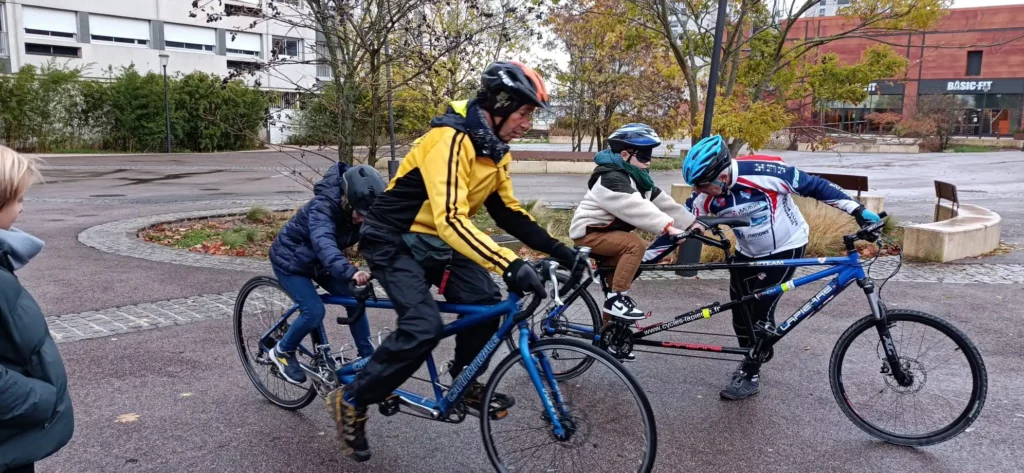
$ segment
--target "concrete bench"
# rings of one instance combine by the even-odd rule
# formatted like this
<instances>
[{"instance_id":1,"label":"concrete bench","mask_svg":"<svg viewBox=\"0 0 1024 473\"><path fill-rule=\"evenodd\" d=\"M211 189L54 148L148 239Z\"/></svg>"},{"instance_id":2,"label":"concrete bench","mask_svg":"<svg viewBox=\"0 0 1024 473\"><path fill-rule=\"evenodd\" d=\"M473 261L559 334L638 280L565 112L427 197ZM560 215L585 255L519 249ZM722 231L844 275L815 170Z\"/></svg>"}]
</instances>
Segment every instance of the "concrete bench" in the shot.
<instances>
[{"instance_id":1,"label":"concrete bench","mask_svg":"<svg viewBox=\"0 0 1024 473\"><path fill-rule=\"evenodd\" d=\"M999 246L1001 230L1001 217L993 211L974 205L959 203L955 186L936 180L936 191L938 199L935 208L935 223L913 225L905 227L903 247L904 253L908 258L937 262L945 262L982 255L994 250Z\"/></svg>"}]
</instances>

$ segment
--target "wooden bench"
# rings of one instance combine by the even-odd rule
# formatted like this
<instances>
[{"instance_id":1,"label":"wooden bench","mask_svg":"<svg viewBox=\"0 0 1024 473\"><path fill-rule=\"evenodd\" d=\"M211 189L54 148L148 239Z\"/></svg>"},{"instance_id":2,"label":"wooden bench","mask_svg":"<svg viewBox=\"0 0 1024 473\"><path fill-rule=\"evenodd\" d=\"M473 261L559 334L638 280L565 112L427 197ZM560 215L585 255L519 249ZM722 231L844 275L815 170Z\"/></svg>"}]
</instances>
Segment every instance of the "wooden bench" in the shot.
<instances>
[{"instance_id":1,"label":"wooden bench","mask_svg":"<svg viewBox=\"0 0 1024 473\"><path fill-rule=\"evenodd\" d=\"M996 249L1000 243L1001 218L998 214L987 209L974 205L960 203L955 185L940 181L935 181L935 187L937 200L933 223L913 225L905 227L903 249L906 256L915 259L938 262L945 262L982 255Z\"/></svg>"},{"instance_id":2,"label":"wooden bench","mask_svg":"<svg viewBox=\"0 0 1024 473\"><path fill-rule=\"evenodd\" d=\"M881 213L884 209L884 197L862 194L869 190L867 176L820 173L813 173L809 172L806 174L811 174L829 181L848 191L856 191L855 199L860 202L869 210L876 213Z\"/></svg>"},{"instance_id":3,"label":"wooden bench","mask_svg":"<svg viewBox=\"0 0 1024 473\"><path fill-rule=\"evenodd\" d=\"M551 151L515 150L511 152L513 160L518 161L557 161L580 162L592 162L596 153L584 152L558 151Z\"/></svg>"},{"instance_id":4,"label":"wooden bench","mask_svg":"<svg viewBox=\"0 0 1024 473\"><path fill-rule=\"evenodd\" d=\"M937 222L950 219L956 216L960 205L956 186L952 184L936 180L934 183L937 200L933 217L933 221ZM943 200L947 200L951 203L947 206L941 205Z\"/></svg>"},{"instance_id":5,"label":"wooden bench","mask_svg":"<svg viewBox=\"0 0 1024 473\"><path fill-rule=\"evenodd\" d=\"M867 176L850 175L840 174L814 173L808 172L807 174L813 175L827 180L846 190L856 191L858 200L861 198L861 193L869 190Z\"/></svg>"}]
</instances>

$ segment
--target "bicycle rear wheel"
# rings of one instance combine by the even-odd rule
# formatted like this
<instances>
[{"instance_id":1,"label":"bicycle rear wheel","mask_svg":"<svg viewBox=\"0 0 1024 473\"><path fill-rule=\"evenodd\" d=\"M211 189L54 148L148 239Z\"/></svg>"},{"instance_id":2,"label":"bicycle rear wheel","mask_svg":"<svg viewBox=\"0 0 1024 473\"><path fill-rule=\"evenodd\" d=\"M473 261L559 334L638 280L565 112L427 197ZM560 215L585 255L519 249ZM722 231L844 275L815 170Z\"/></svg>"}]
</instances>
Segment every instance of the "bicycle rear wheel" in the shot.
<instances>
[{"instance_id":1,"label":"bicycle rear wheel","mask_svg":"<svg viewBox=\"0 0 1024 473\"><path fill-rule=\"evenodd\" d=\"M252 279L247 282L237 296L233 317L236 346L240 360L249 378L260 393L272 403L286 410L298 410L310 404L318 394L310 382L308 386L297 386L283 379L277 368L268 358L268 351L284 334L288 328L288 323L284 324L271 335L271 340L265 345L260 343L260 338L278 322L286 311L295 304L276 279L261 276ZM300 352L296 352L298 357L305 358ZM310 363L308 358L299 361Z\"/></svg>"},{"instance_id":2,"label":"bicycle rear wheel","mask_svg":"<svg viewBox=\"0 0 1024 473\"><path fill-rule=\"evenodd\" d=\"M964 431L980 414L987 395L987 374L981 355L967 336L947 321L923 312L898 310L888 312L884 320L904 372L912 375L912 383L901 387L892 374L878 330L878 322L871 315L859 320L846 330L835 345L830 362L830 380L834 397L847 417L867 433L891 443L909 446L926 446L946 441Z\"/></svg>"},{"instance_id":3,"label":"bicycle rear wheel","mask_svg":"<svg viewBox=\"0 0 1024 473\"><path fill-rule=\"evenodd\" d=\"M529 363L534 363L544 380L544 393L559 412L559 421L572 434L561 440L553 434L552 423L539 394L526 369L521 353L517 351L505 358L495 370L488 383L483 405L488 405L496 392L515 397L516 403L501 420L481 415L481 430L488 457L498 472L573 471L592 473L650 472L654 464L657 450L657 439L654 415L647 397L633 376L622 367L612 356L588 343L566 339L548 339L531 344ZM570 381L556 381L553 387L547 379L545 363L552 372L559 370L556 365L575 362L560 361L551 356L553 352L570 353L589 361L590 369ZM555 386L563 401L558 403Z\"/></svg>"},{"instance_id":4,"label":"bicycle rear wheel","mask_svg":"<svg viewBox=\"0 0 1024 473\"><path fill-rule=\"evenodd\" d=\"M586 340L593 343L600 331L602 324L602 309L587 290L583 290L569 305L564 307L559 315L550 318L550 313L538 314L531 318L531 330L542 339L559 336L566 336ZM553 352L552 357L561 360L555 374L559 380L571 379L585 371L590 367L593 361L590 357L577 355L569 352L563 353ZM519 351L519 341L517 336L511 336L505 339L509 349L513 354ZM561 284L568 280L568 275L558 272L556 276ZM557 330L554 334L550 334L545 331L545 325L549 325ZM527 295L523 302L524 306L530 302L531 295ZM585 328L587 332L573 329L571 327Z\"/></svg>"}]
</instances>

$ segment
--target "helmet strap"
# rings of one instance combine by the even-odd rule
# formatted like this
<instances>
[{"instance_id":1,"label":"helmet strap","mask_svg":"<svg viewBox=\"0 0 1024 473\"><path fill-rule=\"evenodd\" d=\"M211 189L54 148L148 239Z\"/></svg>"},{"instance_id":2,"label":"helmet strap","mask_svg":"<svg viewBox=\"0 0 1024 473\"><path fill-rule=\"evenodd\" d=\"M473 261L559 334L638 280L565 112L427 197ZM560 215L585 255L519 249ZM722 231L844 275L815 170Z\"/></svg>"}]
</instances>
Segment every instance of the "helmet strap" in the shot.
<instances>
[{"instance_id":1,"label":"helmet strap","mask_svg":"<svg viewBox=\"0 0 1024 473\"><path fill-rule=\"evenodd\" d=\"M503 117L499 117L492 115L492 119L495 122L494 131L495 136L500 140L504 142L504 141L501 137L501 133L505 125L508 121L508 117ZM498 120L500 119L500 123Z\"/></svg>"}]
</instances>

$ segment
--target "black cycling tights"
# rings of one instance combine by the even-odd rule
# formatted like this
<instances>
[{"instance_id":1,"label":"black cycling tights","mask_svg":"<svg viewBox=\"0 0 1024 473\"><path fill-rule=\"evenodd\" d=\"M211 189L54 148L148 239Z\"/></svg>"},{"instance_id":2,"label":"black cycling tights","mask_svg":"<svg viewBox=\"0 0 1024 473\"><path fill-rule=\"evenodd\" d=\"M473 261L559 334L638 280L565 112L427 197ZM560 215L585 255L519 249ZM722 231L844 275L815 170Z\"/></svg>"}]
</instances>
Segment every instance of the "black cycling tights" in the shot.
<instances>
[{"instance_id":1,"label":"black cycling tights","mask_svg":"<svg viewBox=\"0 0 1024 473\"><path fill-rule=\"evenodd\" d=\"M738 268L730 270L730 295L733 300L740 298L742 294L747 294L783 283L791 279L796 268L792 267L761 267L757 268ZM753 345L753 328L759 323L770 322L771 326L775 326L774 312L781 293L774 296L765 297L732 309L734 329L741 347L749 347ZM737 252L735 262L803 258L806 246L792 249L753 259ZM758 372L761 364L748 361L742 370L752 374ZM750 318L745 314L750 311ZM764 274L763 279L758 276Z\"/></svg>"}]
</instances>

